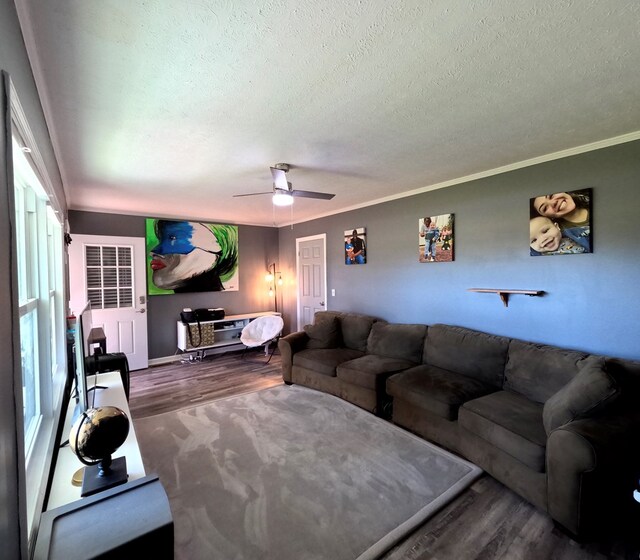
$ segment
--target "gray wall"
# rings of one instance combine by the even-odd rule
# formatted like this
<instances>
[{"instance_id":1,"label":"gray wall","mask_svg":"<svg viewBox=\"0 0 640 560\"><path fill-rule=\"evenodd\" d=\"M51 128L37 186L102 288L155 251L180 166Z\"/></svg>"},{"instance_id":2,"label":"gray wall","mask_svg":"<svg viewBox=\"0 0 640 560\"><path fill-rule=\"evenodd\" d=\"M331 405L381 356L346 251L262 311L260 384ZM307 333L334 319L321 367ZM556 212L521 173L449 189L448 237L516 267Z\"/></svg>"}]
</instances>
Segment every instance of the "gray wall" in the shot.
<instances>
[{"instance_id":1,"label":"gray wall","mask_svg":"<svg viewBox=\"0 0 640 560\"><path fill-rule=\"evenodd\" d=\"M186 307L197 308L223 307L228 315L252 312L274 310L273 298L269 298L264 278L268 264L278 258L278 233L276 228L239 225L240 290L236 291L150 296L148 304L148 322L149 358L167 357L175 353L177 344L176 325L181 310ZM69 211L69 217L71 236L75 234L109 235L145 237L145 217L135 216L123 216L91 212ZM208 222L217 222L213 216Z\"/></svg>"},{"instance_id":2,"label":"gray wall","mask_svg":"<svg viewBox=\"0 0 640 560\"><path fill-rule=\"evenodd\" d=\"M9 311L17 307L17 293L10 289L10 278L16 274L12 270L11 249L12 237L9 233L9 217L14 209L7 207L7 188L12 189L11 178L7 182L4 146L0 146L0 169L4 178L0 182L0 211L2 215L2 234L0 238L0 268L3 272L2 283L4 289L0 290L0 338L3 342L2 349L3 360L0 367L0 548L2 557L9 559L29 556L26 545L26 514L23 470L24 462L21 444L22 433L17 427L16 420L22 416L20 399L14 400L14 384L12 363L21 361L19 355L12 356L13 340L17 327L14 315ZM59 174L23 41L13 0L0 0L0 68L10 75L23 108L28 116L30 126L61 204L66 207Z\"/></svg>"},{"instance_id":3,"label":"gray wall","mask_svg":"<svg viewBox=\"0 0 640 560\"><path fill-rule=\"evenodd\" d=\"M40 101L25 48L13 0L0 0L0 68L9 73L37 144L38 149L42 156L58 200L62 207L63 212L67 212L66 199L59 170L51 142L47 125L45 121Z\"/></svg>"},{"instance_id":4,"label":"gray wall","mask_svg":"<svg viewBox=\"0 0 640 560\"><path fill-rule=\"evenodd\" d=\"M328 309L366 312L394 322L443 323L459 325L507 336L640 360L640 296L636 288L640 274L640 141L616 146L321 219L279 229L281 266L288 275L295 275L295 238L327 233L327 268L328 290L336 289L336 296L327 298ZM593 254L538 257L528 256L528 200L535 195L593 187ZM418 264L417 247L417 228L419 217L455 213L455 262ZM368 251L366 265L346 266L343 260L343 231L366 226ZM497 295L467 292L472 287L545 290L545 297L512 296L506 309ZM295 285L286 293L285 316L288 325L295 325Z\"/></svg>"},{"instance_id":5,"label":"gray wall","mask_svg":"<svg viewBox=\"0 0 640 560\"><path fill-rule=\"evenodd\" d=\"M0 334L3 341L2 354L5 358L0 365L0 474L0 546L3 558L28 558L26 542L26 511L24 479L23 475L24 463L21 438L22 434L16 423L16 408L18 417L22 414L20 399L15 399L13 374L10 353L14 338L8 333L14 333L16 325L11 310L17 308L17 294L8 289L10 276L16 274L12 269L11 249L12 237L8 232L9 223L8 218L14 210L6 206L8 194L7 189L13 189L10 179L0 181L0 203L3 228L0 237L0 269L5 271L0 292ZM28 117L30 126L60 202L66 212L66 203L58 170L31 69L20 30L20 25L13 0L0 0L0 69L9 73L21 104ZM8 168L3 150L0 165L3 175Z\"/></svg>"}]
</instances>

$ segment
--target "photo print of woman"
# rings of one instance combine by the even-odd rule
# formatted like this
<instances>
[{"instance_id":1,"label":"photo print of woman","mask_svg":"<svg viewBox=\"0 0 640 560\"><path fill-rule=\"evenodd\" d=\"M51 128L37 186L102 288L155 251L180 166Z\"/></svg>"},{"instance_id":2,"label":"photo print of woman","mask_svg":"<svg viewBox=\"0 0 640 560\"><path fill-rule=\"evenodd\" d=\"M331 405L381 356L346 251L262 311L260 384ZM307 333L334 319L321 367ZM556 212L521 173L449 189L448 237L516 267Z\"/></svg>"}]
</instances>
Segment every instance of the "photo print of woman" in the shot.
<instances>
[{"instance_id":1,"label":"photo print of woman","mask_svg":"<svg viewBox=\"0 0 640 560\"><path fill-rule=\"evenodd\" d=\"M345 265L360 264L366 264L366 232L365 228L352 228L354 229L344 231L345 243Z\"/></svg>"},{"instance_id":2,"label":"photo print of woman","mask_svg":"<svg viewBox=\"0 0 640 560\"><path fill-rule=\"evenodd\" d=\"M239 283L238 270L238 230L237 226L147 218L146 223L146 236L147 260L149 268L148 279L148 295L158 295L175 293L230 290L237 291Z\"/></svg>"},{"instance_id":3,"label":"photo print of woman","mask_svg":"<svg viewBox=\"0 0 640 560\"><path fill-rule=\"evenodd\" d=\"M454 214L443 214L445 215L431 216L419 219L418 224L418 255L420 263L435 262L450 262L454 260L454 232L453 228Z\"/></svg>"},{"instance_id":4,"label":"photo print of woman","mask_svg":"<svg viewBox=\"0 0 640 560\"><path fill-rule=\"evenodd\" d=\"M531 256L592 253L591 222L591 198L592 188L580 190L543 195L530 199L529 243Z\"/></svg>"}]
</instances>

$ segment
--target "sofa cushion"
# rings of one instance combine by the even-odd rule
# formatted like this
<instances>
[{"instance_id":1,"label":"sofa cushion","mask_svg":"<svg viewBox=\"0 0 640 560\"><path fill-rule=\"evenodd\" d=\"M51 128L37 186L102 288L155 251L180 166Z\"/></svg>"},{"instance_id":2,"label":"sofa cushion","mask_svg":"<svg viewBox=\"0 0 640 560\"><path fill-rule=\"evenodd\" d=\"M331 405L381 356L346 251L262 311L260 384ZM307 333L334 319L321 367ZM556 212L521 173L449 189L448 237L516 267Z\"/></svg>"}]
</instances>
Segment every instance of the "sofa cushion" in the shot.
<instances>
[{"instance_id":1,"label":"sofa cushion","mask_svg":"<svg viewBox=\"0 0 640 560\"><path fill-rule=\"evenodd\" d=\"M336 344L336 347L342 347L344 346L342 338L341 317L344 313L337 311L317 311L314 315L314 319L313 323L314 325L324 321L333 321L334 319L338 321L338 336Z\"/></svg>"},{"instance_id":2,"label":"sofa cushion","mask_svg":"<svg viewBox=\"0 0 640 560\"><path fill-rule=\"evenodd\" d=\"M502 451L510 455L536 472L545 472L546 435L542 420L543 406L515 393L507 391L500 391L465 403L460 409L458 422L460 426Z\"/></svg>"},{"instance_id":3,"label":"sofa cushion","mask_svg":"<svg viewBox=\"0 0 640 560\"><path fill-rule=\"evenodd\" d=\"M314 315L314 323L317 323L318 321L335 318L339 319L344 314L339 311L332 311L324 310L322 311L316 311Z\"/></svg>"},{"instance_id":4,"label":"sofa cushion","mask_svg":"<svg viewBox=\"0 0 640 560\"><path fill-rule=\"evenodd\" d=\"M303 328L309 339L306 344L306 348L311 349L334 348L339 347L340 333L340 324L338 318L334 316L316 322L312 325L305 325Z\"/></svg>"},{"instance_id":5,"label":"sofa cushion","mask_svg":"<svg viewBox=\"0 0 640 560\"><path fill-rule=\"evenodd\" d=\"M496 388L477 379L428 365L420 365L398 374L391 376L387 381L387 393L395 398L399 399L449 420L456 420L458 416L458 409L464 402L494 392Z\"/></svg>"},{"instance_id":6,"label":"sofa cushion","mask_svg":"<svg viewBox=\"0 0 640 560\"><path fill-rule=\"evenodd\" d=\"M586 353L549 346L525 342L518 340L512 340L509 346L508 358L505 370L505 379L504 388L521 394L539 403L543 403L563 387L578 373L580 365L587 356Z\"/></svg>"},{"instance_id":7,"label":"sofa cushion","mask_svg":"<svg viewBox=\"0 0 640 560\"><path fill-rule=\"evenodd\" d=\"M324 375L336 377L336 367L343 362L354 359L363 355L360 351L342 348L336 348L332 349L305 349L293 355L293 365L303 367Z\"/></svg>"},{"instance_id":8,"label":"sofa cushion","mask_svg":"<svg viewBox=\"0 0 640 560\"><path fill-rule=\"evenodd\" d=\"M498 388L502 388L504 370L509 342L508 338L488 334L461 327L438 324L428 328L423 359L424 363L474 378Z\"/></svg>"},{"instance_id":9,"label":"sofa cushion","mask_svg":"<svg viewBox=\"0 0 640 560\"><path fill-rule=\"evenodd\" d=\"M410 361L415 365L420 364L427 329L426 325L414 324L397 324L380 322L376 322L372 326L367 343L367 353L382 356Z\"/></svg>"},{"instance_id":10,"label":"sofa cushion","mask_svg":"<svg viewBox=\"0 0 640 560\"><path fill-rule=\"evenodd\" d=\"M367 348L367 342L372 326L378 320L371 316L352 313L343 313L340 318L342 336L344 347L365 352Z\"/></svg>"},{"instance_id":11,"label":"sofa cushion","mask_svg":"<svg viewBox=\"0 0 640 560\"><path fill-rule=\"evenodd\" d=\"M615 358L605 358L605 365L607 373L612 376L620 388L621 393L620 397L633 402L635 404L637 396L640 392L640 362Z\"/></svg>"},{"instance_id":12,"label":"sofa cushion","mask_svg":"<svg viewBox=\"0 0 640 560\"><path fill-rule=\"evenodd\" d=\"M415 363L405 360L383 356L368 354L356 359L341 363L337 368L336 372L338 377L346 382L372 389L379 389L378 380L380 376L384 376L399 372L415 366Z\"/></svg>"},{"instance_id":13,"label":"sofa cushion","mask_svg":"<svg viewBox=\"0 0 640 560\"><path fill-rule=\"evenodd\" d=\"M543 413L543 422L547 434L560 426L570 422L575 419L597 413L615 400L619 393L618 385L612 376L608 373L603 359L589 361L571 381L545 402Z\"/></svg>"}]
</instances>

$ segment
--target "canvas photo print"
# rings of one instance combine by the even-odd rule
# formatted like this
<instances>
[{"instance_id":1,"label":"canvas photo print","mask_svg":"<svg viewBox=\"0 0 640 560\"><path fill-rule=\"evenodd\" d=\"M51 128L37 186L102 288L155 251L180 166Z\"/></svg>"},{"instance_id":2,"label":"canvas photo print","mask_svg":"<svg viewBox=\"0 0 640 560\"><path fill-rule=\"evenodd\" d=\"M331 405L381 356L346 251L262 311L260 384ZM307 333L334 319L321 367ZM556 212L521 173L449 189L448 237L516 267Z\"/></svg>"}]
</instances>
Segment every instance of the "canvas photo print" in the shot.
<instances>
[{"instance_id":1,"label":"canvas photo print","mask_svg":"<svg viewBox=\"0 0 640 560\"><path fill-rule=\"evenodd\" d=\"M591 210L592 188L566 192L561 192L538 196L530 199L529 245L531 256L541 256L588 253L592 253L591 218Z\"/></svg>"},{"instance_id":2,"label":"canvas photo print","mask_svg":"<svg viewBox=\"0 0 640 560\"><path fill-rule=\"evenodd\" d=\"M365 228L362 227L344 231L345 255L345 265L366 264L366 232Z\"/></svg>"},{"instance_id":3,"label":"canvas photo print","mask_svg":"<svg viewBox=\"0 0 640 560\"><path fill-rule=\"evenodd\" d=\"M239 286L238 263L238 226L196 222L181 220L171 220L146 218L147 279L148 295L158 295L178 293L212 291L237 291Z\"/></svg>"},{"instance_id":4,"label":"canvas photo print","mask_svg":"<svg viewBox=\"0 0 640 560\"><path fill-rule=\"evenodd\" d=\"M442 214L444 215L430 216L419 219L418 224L418 237L419 263L442 262L450 262L454 260L454 214Z\"/></svg>"}]
</instances>

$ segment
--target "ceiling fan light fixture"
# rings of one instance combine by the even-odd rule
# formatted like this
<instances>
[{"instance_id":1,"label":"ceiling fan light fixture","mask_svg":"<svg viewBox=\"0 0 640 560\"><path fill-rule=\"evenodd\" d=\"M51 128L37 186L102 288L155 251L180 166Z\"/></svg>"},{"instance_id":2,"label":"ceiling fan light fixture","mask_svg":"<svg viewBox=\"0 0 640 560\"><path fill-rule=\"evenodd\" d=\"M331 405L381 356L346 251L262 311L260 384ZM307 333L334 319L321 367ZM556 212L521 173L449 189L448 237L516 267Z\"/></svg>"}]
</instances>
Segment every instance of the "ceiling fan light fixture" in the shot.
<instances>
[{"instance_id":1,"label":"ceiling fan light fixture","mask_svg":"<svg viewBox=\"0 0 640 560\"><path fill-rule=\"evenodd\" d=\"M277 206L289 206L293 204L293 197L291 194L279 192L277 192L273 195L272 200L273 204Z\"/></svg>"},{"instance_id":2,"label":"ceiling fan light fixture","mask_svg":"<svg viewBox=\"0 0 640 560\"><path fill-rule=\"evenodd\" d=\"M261 195L272 194L272 202L274 206L279 206L284 207L293 205L293 196L313 199L330 200L335 196L334 194L294 189L291 183L287 181L286 173L290 170L290 165L285 163L279 163L270 168L273 180L273 192L257 192L242 194L236 194L232 197L240 197Z\"/></svg>"}]
</instances>

